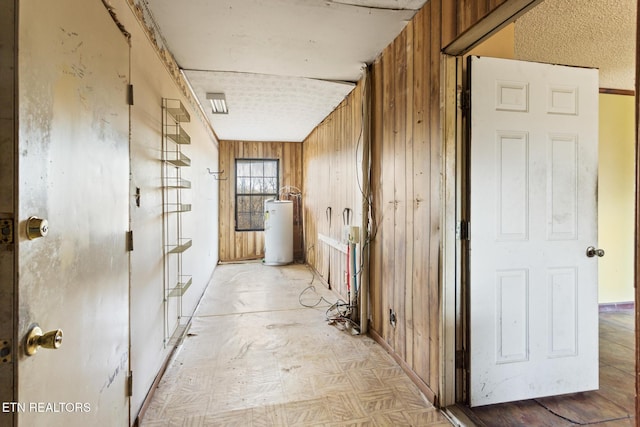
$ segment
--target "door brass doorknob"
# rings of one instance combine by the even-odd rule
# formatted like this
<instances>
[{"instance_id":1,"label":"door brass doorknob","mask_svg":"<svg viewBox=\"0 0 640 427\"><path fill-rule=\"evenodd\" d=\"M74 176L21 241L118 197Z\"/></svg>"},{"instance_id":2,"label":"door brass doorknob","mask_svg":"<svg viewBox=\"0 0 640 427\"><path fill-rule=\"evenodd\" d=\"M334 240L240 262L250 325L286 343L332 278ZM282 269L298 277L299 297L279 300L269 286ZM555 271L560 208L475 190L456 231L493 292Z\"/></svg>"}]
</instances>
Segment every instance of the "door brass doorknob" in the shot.
<instances>
[{"instance_id":1,"label":"door brass doorknob","mask_svg":"<svg viewBox=\"0 0 640 427\"><path fill-rule=\"evenodd\" d=\"M36 353L39 347L50 349L57 349L61 346L63 337L63 331L60 329L49 331L44 334L39 326L34 326L27 335L25 345L25 353L30 356Z\"/></svg>"},{"instance_id":2,"label":"door brass doorknob","mask_svg":"<svg viewBox=\"0 0 640 427\"><path fill-rule=\"evenodd\" d=\"M48 221L34 216L33 216L28 219L26 224L27 236L29 240L47 236L49 230Z\"/></svg>"},{"instance_id":3,"label":"door brass doorknob","mask_svg":"<svg viewBox=\"0 0 640 427\"><path fill-rule=\"evenodd\" d=\"M602 249L597 249L593 246L589 246L586 250L586 253L587 257L593 257L595 256L602 257L605 255L605 251Z\"/></svg>"}]
</instances>

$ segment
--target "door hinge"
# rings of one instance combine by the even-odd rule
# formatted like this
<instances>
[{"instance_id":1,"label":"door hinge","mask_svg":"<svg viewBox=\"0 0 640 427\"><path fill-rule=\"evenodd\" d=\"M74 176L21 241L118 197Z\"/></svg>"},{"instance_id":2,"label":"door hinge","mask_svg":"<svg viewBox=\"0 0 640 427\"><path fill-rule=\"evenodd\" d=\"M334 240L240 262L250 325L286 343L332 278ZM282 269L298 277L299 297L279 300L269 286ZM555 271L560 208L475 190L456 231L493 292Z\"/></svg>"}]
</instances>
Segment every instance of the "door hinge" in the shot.
<instances>
[{"instance_id":1,"label":"door hinge","mask_svg":"<svg viewBox=\"0 0 640 427\"><path fill-rule=\"evenodd\" d=\"M456 350L455 355L455 368L458 369L465 369L466 367L466 352L463 350Z\"/></svg>"},{"instance_id":2,"label":"door hinge","mask_svg":"<svg viewBox=\"0 0 640 427\"><path fill-rule=\"evenodd\" d=\"M469 222L465 220L461 220L458 224L457 233L458 240L469 240Z\"/></svg>"},{"instance_id":3,"label":"door hinge","mask_svg":"<svg viewBox=\"0 0 640 427\"><path fill-rule=\"evenodd\" d=\"M132 371L129 371L129 373L127 379L127 397L132 397L133 395L133 376Z\"/></svg>"},{"instance_id":4,"label":"door hinge","mask_svg":"<svg viewBox=\"0 0 640 427\"><path fill-rule=\"evenodd\" d=\"M132 106L134 105L133 86L134 85L130 84L128 85L127 94L127 99L128 105Z\"/></svg>"},{"instance_id":5,"label":"door hinge","mask_svg":"<svg viewBox=\"0 0 640 427\"><path fill-rule=\"evenodd\" d=\"M133 232L134 231L130 230L128 232L127 230L127 235L126 239L127 241L126 246L127 244L127 251L133 251Z\"/></svg>"}]
</instances>

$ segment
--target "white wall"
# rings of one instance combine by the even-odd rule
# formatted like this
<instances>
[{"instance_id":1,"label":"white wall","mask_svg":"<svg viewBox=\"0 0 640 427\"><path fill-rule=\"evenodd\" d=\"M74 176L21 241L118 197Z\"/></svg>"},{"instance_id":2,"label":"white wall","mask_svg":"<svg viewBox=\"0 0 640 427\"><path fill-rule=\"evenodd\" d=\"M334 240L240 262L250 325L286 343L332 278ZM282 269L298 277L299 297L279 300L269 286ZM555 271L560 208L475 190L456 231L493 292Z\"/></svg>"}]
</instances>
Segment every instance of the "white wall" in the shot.
<instances>
[{"instance_id":1,"label":"white wall","mask_svg":"<svg viewBox=\"0 0 640 427\"><path fill-rule=\"evenodd\" d=\"M183 316L191 316L218 262L218 184L205 168L216 170L218 162L217 142L200 119L192 102L187 99L151 42L146 29L138 22L127 0L113 0L112 4L117 18L131 35L131 82L134 88L134 104L131 110L131 190L134 195L137 186L141 191L140 207L136 207L134 198L130 197L132 229L134 233L134 249L131 262L131 367L134 379L133 395L131 403L132 421L137 414L158 372L171 349L165 342L165 320L170 324L169 336L178 319L165 319L162 246L162 229L161 150L162 98L180 99L189 110L191 121L183 125L192 142L182 150L192 160L191 167L182 169L183 178L192 181L192 188L185 191L185 197L192 205L192 211L183 215L184 235L193 239L193 246L183 255L184 271L193 276L193 284L181 300ZM175 313L174 306L180 302L172 298L170 314Z\"/></svg>"},{"instance_id":2,"label":"white wall","mask_svg":"<svg viewBox=\"0 0 640 427\"><path fill-rule=\"evenodd\" d=\"M172 307L181 306L183 324L189 319L210 280L218 260L218 185L206 168L216 169L218 162L217 142L209 127L200 118L196 106L187 96L188 91L175 81L176 72L168 68L140 23L129 0L109 0L121 27L130 34L130 48L123 40L124 52L129 51L129 73L116 73L126 89L126 79L134 86L134 105L126 107L126 91L105 91L102 87L86 87L92 93L85 101L119 96L129 116L129 162L126 155L115 163L109 159L75 158L73 143L82 146L82 136L72 134L73 124L68 129L58 128L60 144L65 144L65 160L57 156L40 159L34 150L27 153L44 169L50 162L62 161L71 168L78 164L85 171L100 171L100 179L110 181L115 173L130 171L129 191L122 192L128 200L114 204L128 206L129 228L133 230L134 250L129 253L130 268L122 268L122 262L111 266L124 280L118 279L118 287L129 279L129 292L119 291L119 307L111 311L129 313L129 331L125 336L124 361L115 372L111 366L103 366L118 380L116 393L122 403L105 405L99 398L91 399L93 419L103 420L111 425L109 420L129 418L134 421L153 382L172 349L165 338L172 333L178 319L166 317L163 275L163 214L161 180L162 98L178 98L188 107L192 120L184 126L193 142L183 150L192 160L192 166L184 170L183 177L192 181L192 188L186 191L193 210L183 216L184 234L193 239L193 245L184 255L184 270L193 276L193 284L181 300L170 299ZM61 65L63 76L66 63L69 68L85 61L89 66L86 71L110 69L108 60L100 57L112 47L113 37L103 37L105 21L111 32L120 33L101 0L65 0L51 5L57 12L49 16L53 26L62 16L72 36L75 28L82 28L82 37L91 36L92 44L82 44L83 53L57 49L46 54L53 63ZM27 49L21 55L39 66L29 69L27 61L20 69L24 84L21 93L30 98L31 112L38 101L50 101L56 105L54 111L70 117L76 105L67 104L66 98L78 101L74 90L56 97L54 72L41 64L48 62L32 59ZM56 401L58 384L87 396L102 395L95 385L103 378L90 378L102 357L89 353L82 356L83 363L70 378L57 372L55 364L50 366L50 381L43 390L42 399ZM64 298L63 309L69 313L81 310L92 310L107 326L112 320L100 312L106 301L89 298ZM78 178L58 199L63 207L65 197L75 201L72 195L89 194L108 207L111 199L107 194L91 193L95 180ZM116 243L113 248L102 247L92 257L92 262L102 265L124 254L125 231L119 226L112 232ZM48 150L49 124L38 120L36 115L25 115L21 120L21 135L42 136L42 150ZM108 326L96 331L80 322L77 326L108 348L120 348ZM78 355L88 347L70 335L64 338L66 363L73 365ZM100 244L88 238L83 224L65 224L71 233L91 250ZM50 417L40 419L47 425L88 425L86 417ZM91 277L92 265L82 266L84 283L95 283L102 287L100 267ZM127 405L123 383L129 368L133 373L133 396ZM40 24L29 20L29 13L21 17L21 38ZM91 295L78 282L68 295ZM88 104L97 124L110 118L100 116L100 110ZM61 260L48 255L51 272L58 271ZM25 161L21 167L35 178L41 174ZM24 302L20 320L28 323L28 301ZM47 194L46 178L34 194ZM141 188L140 207L135 204L135 188ZM32 194L20 193L34 207ZM78 205L67 204L68 213L76 212ZM45 360L45 354L29 360ZM21 268L28 271L29 266L22 261ZM37 8L35 0L31 0L31 9ZM43 293L39 298L44 300L49 293ZM51 323L44 328L60 327ZM126 348L127 334L131 348ZM61 236L59 242L64 245L65 238ZM58 165L61 175L66 171ZM77 62L72 64L66 55ZM34 291L40 288L29 285ZM173 327L165 331L167 324Z\"/></svg>"},{"instance_id":3,"label":"white wall","mask_svg":"<svg viewBox=\"0 0 640 427\"><path fill-rule=\"evenodd\" d=\"M605 256L598 260L599 272L599 303L622 303L634 301L634 235L635 209L635 143L635 96L600 94L599 99L600 110L599 118L598 231L598 247L605 249Z\"/></svg>"}]
</instances>

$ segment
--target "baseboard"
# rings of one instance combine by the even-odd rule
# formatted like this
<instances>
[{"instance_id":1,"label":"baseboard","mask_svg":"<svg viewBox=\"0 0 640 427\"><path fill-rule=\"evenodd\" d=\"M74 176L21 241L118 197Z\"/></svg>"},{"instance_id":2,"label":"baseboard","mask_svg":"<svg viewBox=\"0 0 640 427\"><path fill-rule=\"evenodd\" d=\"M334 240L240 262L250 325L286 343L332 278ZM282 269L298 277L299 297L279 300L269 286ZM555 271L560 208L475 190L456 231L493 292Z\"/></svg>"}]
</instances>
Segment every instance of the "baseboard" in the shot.
<instances>
[{"instance_id":1,"label":"baseboard","mask_svg":"<svg viewBox=\"0 0 640 427\"><path fill-rule=\"evenodd\" d=\"M633 310L635 307L635 303L632 301L628 302L624 302L606 303L599 304L599 312L613 312L627 310Z\"/></svg>"}]
</instances>

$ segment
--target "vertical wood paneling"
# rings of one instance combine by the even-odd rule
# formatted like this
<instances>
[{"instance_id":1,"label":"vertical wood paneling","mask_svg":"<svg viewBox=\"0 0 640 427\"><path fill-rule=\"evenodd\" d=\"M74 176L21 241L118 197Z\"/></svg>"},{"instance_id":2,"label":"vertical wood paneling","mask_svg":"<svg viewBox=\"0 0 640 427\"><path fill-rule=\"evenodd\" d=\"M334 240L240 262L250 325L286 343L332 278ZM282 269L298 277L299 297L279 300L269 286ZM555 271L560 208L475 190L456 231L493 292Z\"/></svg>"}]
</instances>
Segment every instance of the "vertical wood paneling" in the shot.
<instances>
[{"instance_id":1,"label":"vertical wood paneling","mask_svg":"<svg viewBox=\"0 0 640 427\"><path fill-rule=\"evenodd\" d=\"M226 229L228 230L230 226L228 216L226 213L231 209L229 205L229 197L219 197L219 230ZM230 256L228 252L230 247L229 240L232 236L228 233L224 234L219 231L219 259L229 259ZM231 168L229 162L229 153L221 150L219 153L219 171L226 171L222 176L228 179ZM219 147L221 147L223 143L219 143Z\"/></svg>"},{"instance_id":2,"label":"vertical wood paneling","mask_svg":"<svg viewBox=\"0 0 640 427\"><path fill-rule=\"evenodd\" d=\"M219 207L219 249L219 257L221 261L231 261L247 259L257 259L264 256L264 232L235 232L235 158L268 158L279 159L280 186L294 186L302 190L302 144L286 142L224 141L220 141L219 170L226 171L220 176L227 179L218 181L220 198ZM302 239L302 228L294 226L294 258L301 261L303 257L300 243Z\"/></svg>"},{"instance_id":3,"label":"vertical wood paneling","mask_svg":"<svg viewBox=\"0 0 640 427\"><path fill-rule=\"evenodd\" d=\"M382 194L380 210L382 214L382 221L380 225L382 229L382 238L379 242L382 247L381 259L373 261L382 265L382 279L381 283L383 298L382 337L388 344L392 345L394 331L391 319L391 312L395 308L393 299L394 293L395 261L393 257L395 246L395 218L394 183L395 171L393 141L395 126L395 94L393 87L395 53L392 45L384 51L382 56L383 74L383 91L382 138L379 142L382 146L381 152L382 170L382 178L380 184L382 188Z\"/></svg>"},{"instance_id":4,"label":"vertical wood paneling","mask_svg":"<svg viewBox=\"0 0 640 427\"><path fill-rule=\"evenodd\" d=\"M413 295L415 291L416 283L412 280L414 264L413 251L414 241L410 233L414 228L414 213L415 208L413 171L414 165L414 131L413 127L414 121L414 99L415 95L414 86L414 48L414 22L409 22L406 28L406 41L405 52L406 56L405 99L405 143L404 156L406 216L404 241L405 265L404 277L407 284L404 295L405 325L405 360L409 366L414 366L413 341L414 330L413 305Z\"/></svg>"},{"instance_id":5,"label":"vertical wood paneling","mask_svg":"<svg viewBox=\"0 0 640 427\"><path fill-rule=\"evenodd\" d=\"M429 146L428 133L428 128L430 113L430 106L428 100L430 76L430 56L431 38L426 23L430 22L430 3L414 18L414 139L412 155L414 159L413 178L415 208L414 212L413 245L412 254L414 265L411 278L413 283L413 290L412 299L414 315L413 350L415 355L412 367L414 371L422 373L429 372L429 336L424 332L428 330L429 321L427 317L428 297L427 277L424 265L429 253L425 241L426 231L424 225L428 222L427 199L430 187L430 178L427 155Z\"/></svg>"},{"instance_id":6,"label":"vertical wood paneling","mask_svg":"<svg viewBox=\"0 0 640 427\"><path fill-rule=\"evenodd\" d=\"M458 6L457 13L458 14L457 21L457 32L456 36L461 34L490 13L494 9L506 1L507 0L461 0L457 2Z\"/></svg>"},{"instance_id":7,"label":"vertical wood paneling","mask_svg":"<svg viewBox=\"0 0 640 427\"><path fill-rule=\"evenodd\" d=\"M382 209L378 201L382 200L382 156L381 149L382 145L383 113L383 75L382 64L380 59L373 64L371 73L372 87L371 108L372 114L371 123L372 129L371 142L371 188L373 201L371 214L372 222L371 226L372 232L370 250L370 281L369 285L370 293L370 306L371 328L376 331L382 331L382 316L384 305L382 282L382 248L379 242L383 240L382 231Z\"/></svg>"},{"instance_id":8,"label":"vertical wood paneling","mask_svg":"<svg viewBox=\"0 0 640 427\"><path fill-rule=\"evenodd\" d=\"M416 380L423 391L433 400L437 399L440 376L440 337L441 269L442 147L443 143L442 128L441 48L449 44L508 0L462 0L458 2L430 0L414 17L399 36L385 49L371 67L371 231L369 273L371 334L387 347ZM359 194L356 190L354 146L358 140L361 115L360 93L355 91L304 141L305 227L309 263L342 293L344 256L317 240L317 232L337 238L336 225L342 225L342 211L346 206L357 210ZM324 214L329 205L334 210L331 231ZM390 311L396 313L395 325L391 323Z\"/></svg>"},{"instance_id":9,"label":"vertical wood paneling","mask_svg":"<svg viewBox=\"0 0 640 427\"><path fill-rule=\"evenodd\" d=\"M374 164L372 186L376 216L380 221L375 239L372 243L370 286L372 290L372 329L421 380L434 397L437 393L439 377L439 358L440 250L441 144L440 79L441 59L440 55L442 10L440 0L432 0L423 7L405 29L383 53L375 66L372 75L376 95L372 111L379 111L373 118L373 144L372 153ZM396 313L395 327L390 323L389 309ZM375 172L381 174L381 179L375 179Z\"/></svg>"},{"instance_id":10,"label":"vertical wood paneling","mask_svg":"<svg viewBox=\"0 0 640 427\"><path fill-rule=\"evenodd\" d=\"M440 52L441 42L441 5L443 0L432 0L431 4L430 29L431 34L430 65L430 127L430 161L431 171L429 229L429 256L428 261L429 269L427 282L429 287L429 351L430 357L428 382L436 393L439 382L440 360L440 292L441 285L440 258L440 253L442 238L440 227L441 221L441 203L443 195L440 176L442 172L442 115L441 100L443 96L441 84L442 57Z\"/></svg>"},{"instance_id":11,"label":"vertical wood paneling","mask_svg":"<svg viewBox=\"0 0 640 427\"><path fill-rule=\"evenodd\" d=\"M441 16L442 30L441 34L442 38L442 48L450 43L459 35L458 31L457 18L458 20L457 10L459 2L455 1L445 1L441 6ZM427 7L431 8L431 5L426 5L423 9Z\"/></svg>"},{"instance_id":12,"label":"vertical wood paneling","mask_svg":"<svg viewBox=\"0 0 640 427\"><path fill-rule=\"evenodd\" d=\"M393 345L399 356L406 360L406 330L407 320L405 310L405 293L410 292L411 282L406 280L406 262L407 256L405 243L407 234L407 209L405 164L406 160L405 155L407 148L406 122L405 118L407 114L406 106L407 90L406 86L407 56L407 31L403 31L394 42L395 60L395 76L393 90L395 94L395 99L393 143L394 181L393 192L394 214L394 231L395 235L393 256L394 260L393 300L392 305L397 316L400 321L396 323Z\"/></svg>"},{"instance_id":13,"label":"vertical wood paneling","mask_svg":"<svg viewBox=\"0 0 640 427\"><path fill-rule=\"evenodd\" d=\"M303 202L306 221L304 227L308 263L319 273L322 278L346 300L348 295L345 274L347 270L346 254L318 240L318 233L338 241L342 239L343 213L346 208L351 210L350 225L360 225L362 218L362 196L358 188L356 151L362 152L362 144L358 143L362 130L362 90L360 82L343 102L303 141L304 188ZM330 222L327 216L329 206L331 210ZM361 159L361 153L357 158Z\"/></svg>"}]
</instances>

